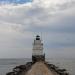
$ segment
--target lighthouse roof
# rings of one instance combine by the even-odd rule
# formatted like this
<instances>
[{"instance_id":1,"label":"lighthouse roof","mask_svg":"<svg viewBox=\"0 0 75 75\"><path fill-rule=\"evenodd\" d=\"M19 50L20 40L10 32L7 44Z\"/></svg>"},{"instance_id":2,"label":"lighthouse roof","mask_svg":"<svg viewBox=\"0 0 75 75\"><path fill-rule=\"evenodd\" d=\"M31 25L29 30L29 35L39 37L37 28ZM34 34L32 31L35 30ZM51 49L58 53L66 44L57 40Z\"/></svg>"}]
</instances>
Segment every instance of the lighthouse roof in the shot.
<instances>
[{"instance_id":1,"label":"lighthouse roof","mask_svg":"<svg viewBox=\"0 0 75 75\"><path fill-rule=\"evenodd\" d=\"M40 36L38 34L36 37L36 40L40 40Z\"/></svg>"}]
</instances>

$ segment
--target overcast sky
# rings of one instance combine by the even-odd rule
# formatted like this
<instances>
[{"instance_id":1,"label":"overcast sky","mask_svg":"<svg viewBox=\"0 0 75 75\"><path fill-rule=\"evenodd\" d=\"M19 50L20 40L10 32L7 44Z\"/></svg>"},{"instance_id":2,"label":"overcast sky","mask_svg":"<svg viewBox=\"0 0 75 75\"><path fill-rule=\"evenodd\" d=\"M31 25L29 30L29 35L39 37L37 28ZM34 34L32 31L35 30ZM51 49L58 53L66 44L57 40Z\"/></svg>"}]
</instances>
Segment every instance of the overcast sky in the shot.
<instances>
[{"instance_id":1,"label":"overcast sky","mask_svg":"<svg viewBox=\"0 0 75 75\"><path fill-rule=\"evenodd\" d=\"M32 44L34 39L37 34L42 35L42 39L44 44L44 52L46 53L46 57L50 58L53 57L58 57L71 58L75 58L75 0L0 0L0 58L30 58L32 54Z\"/></svg>"}]
</instances>

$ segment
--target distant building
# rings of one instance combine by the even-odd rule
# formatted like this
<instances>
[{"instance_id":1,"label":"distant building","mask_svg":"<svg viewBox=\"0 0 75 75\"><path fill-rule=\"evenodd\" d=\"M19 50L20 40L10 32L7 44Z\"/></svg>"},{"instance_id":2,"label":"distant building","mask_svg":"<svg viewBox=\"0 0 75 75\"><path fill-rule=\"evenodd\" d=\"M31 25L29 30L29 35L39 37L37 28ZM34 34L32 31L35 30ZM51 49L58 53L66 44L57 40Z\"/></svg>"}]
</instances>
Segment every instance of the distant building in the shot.
<instances>
[{"instance_id":1,"label":"distant building","mask_svg":"<svg viewBox=\"0 0 75 75\"><path fill-rule=\"evenodd\" d=\"M34 40L33 46L32 57L32 61L35 62L40 60L41 62L41 60L44 61L45 61L45 54L43 54L43 44L41 40L39 35L38 34Z\"/></svg>"}]
</instances>

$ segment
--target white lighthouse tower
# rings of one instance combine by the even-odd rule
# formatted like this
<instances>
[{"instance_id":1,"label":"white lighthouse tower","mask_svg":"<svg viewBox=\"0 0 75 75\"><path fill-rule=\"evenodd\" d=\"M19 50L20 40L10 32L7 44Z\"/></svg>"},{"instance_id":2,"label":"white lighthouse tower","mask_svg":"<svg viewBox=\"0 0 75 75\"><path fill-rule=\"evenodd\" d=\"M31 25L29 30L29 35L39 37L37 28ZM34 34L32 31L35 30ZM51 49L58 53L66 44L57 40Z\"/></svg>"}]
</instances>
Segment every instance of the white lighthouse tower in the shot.
<instances>
[{"instance_id":1,"label":"white lighthouse tower","mask_svg":"<svg viewBox=\"0 0 75 75\"><path fill-rule=\"evenodd\" d=\"M39 35L37 35L35 41L34 39L33 47L33 51L32 55L43 55L43 43L42 43Z\"/></svg>"},{"instance_id":2,"label":"white lighthouse tower","mask_svg":"<svg viewBox=\"0 0 75 75\"><path fill-rule=\"evenodd\" d=\"M44 62L45 58L45 55L43 53L43 44L41 40L39 35L38 34L34 40L33 47L32 56L32 60L35 62L41 60L43 60Z\"/></svg>"}]
</instances>

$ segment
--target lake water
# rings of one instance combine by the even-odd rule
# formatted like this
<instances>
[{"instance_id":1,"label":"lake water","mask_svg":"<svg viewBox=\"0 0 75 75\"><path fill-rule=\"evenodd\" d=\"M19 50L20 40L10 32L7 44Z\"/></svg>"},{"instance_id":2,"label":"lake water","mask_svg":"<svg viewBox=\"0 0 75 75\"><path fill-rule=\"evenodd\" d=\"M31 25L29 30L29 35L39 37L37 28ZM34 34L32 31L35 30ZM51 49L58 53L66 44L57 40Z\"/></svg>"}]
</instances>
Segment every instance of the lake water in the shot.
<instances>
[{"instance_id":1,"label":"lake water","mask_svg":"<svg viewBox=\"0 0 75 75\"><path fill-rule=\"evenodd\" d=\"M12 69L16 66L24 64L29 61L31 61L31 59L0 59L0 75L6 75L6 73L12 71ZM67 70L70 74L71 75L75 75L75 60L73 59L53 59L51 58L46 60L51 63L56 65L57 66L61 68L63 68L67 69Z\"/></svg>"}]
</instances>

